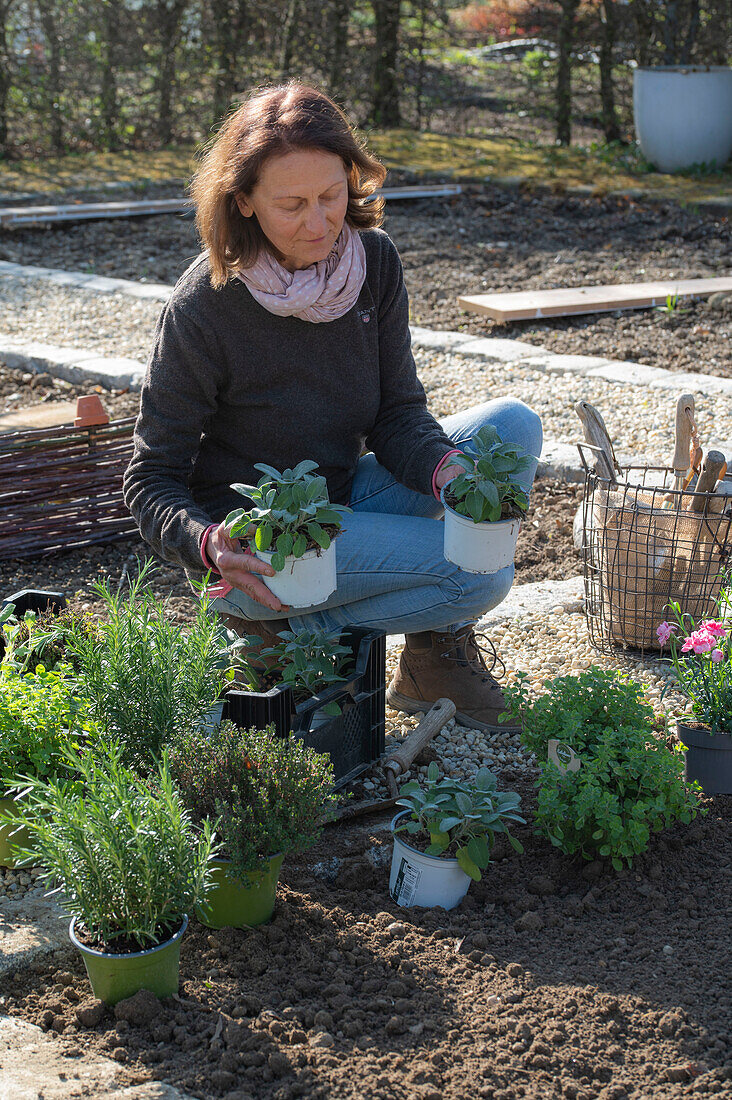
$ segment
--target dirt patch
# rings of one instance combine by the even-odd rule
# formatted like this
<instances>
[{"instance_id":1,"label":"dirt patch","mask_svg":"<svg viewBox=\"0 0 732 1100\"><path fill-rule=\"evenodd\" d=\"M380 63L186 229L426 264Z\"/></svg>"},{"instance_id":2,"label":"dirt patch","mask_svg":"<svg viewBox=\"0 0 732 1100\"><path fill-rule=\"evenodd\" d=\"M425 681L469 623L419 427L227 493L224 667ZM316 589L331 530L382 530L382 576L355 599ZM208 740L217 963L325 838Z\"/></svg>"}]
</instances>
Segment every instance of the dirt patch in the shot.
<instances>
[{"instance_id":1,"label":"dirt patch","mask_svg":"<svg viewBox=\"0 0 732 1100\"><path fill-rule=\"evenodd\" d=\"M59 1034L70 1052L105 1051L125 1067L131 1083L151 1079L170 1081L200 1098L283 1100L304 1097L514 1100L518 1097L565 1097L569 1100L660 1100L704 1094L729 1095L732 1079L729 988L730 935L727 909L732 885L730 799L717 798L699 823L655 836L650 852L620 877L598 864L572 864L525 827L516 831L527 851L498 859L457 910L406 910L393 905L387 894L390 841L385 822L332 828L309 857L285 862L274 922L258 930L210 932L193 921L183 941L180 996L163 1002L151 1023L149 1013L78 1011L93 1006L80 959L71 952L52 963L39 962L9 988L4 1008Z\"/></svg>"},{"instance_id":2,"label":"dirt patch","mask_svg":"<svg viewBox=\"0 0 732 1100\"><path fill-rule=\"evenodd\" d=\"M459 309L456 302L460 294L720 276L727 275L732 232L728 218L672 204L660 205L610 198L581 198L488 186L469 186L465 194L453 199L389 203L385 225L402 255L411 305L411 321L422 326L525 340L560 353L599 355L677 370L732 376L729 342L732 331L732 304L716 310L705 299L668 314L651 309L502 325ZM199 251L193 220L167 216L141 219L0 232L0 259L65 269L87 270L128 279L174 283ZM418 177L408 173L391 173L392 184L414 182Z\"/></svg>"}]
</instances>

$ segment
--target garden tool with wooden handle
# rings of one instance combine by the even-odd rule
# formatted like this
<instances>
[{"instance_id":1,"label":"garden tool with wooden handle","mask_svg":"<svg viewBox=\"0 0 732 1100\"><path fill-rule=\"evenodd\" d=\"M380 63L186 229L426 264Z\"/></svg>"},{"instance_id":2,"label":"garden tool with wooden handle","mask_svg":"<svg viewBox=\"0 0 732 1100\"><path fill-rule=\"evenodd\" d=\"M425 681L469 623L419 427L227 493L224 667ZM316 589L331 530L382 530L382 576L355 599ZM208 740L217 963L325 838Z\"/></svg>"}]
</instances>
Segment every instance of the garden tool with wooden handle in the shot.
<instances>
[{"instance_id":1,"label":"garden tool with wooden handle","mask_svg":"<svg viewBox=\"0 0 732 1100\"><path fill-rule=\"evenodd\" d=\"M347 820L351 818L384 811L393 807L397 796L396 778L408 771L419 754L432 739L456 713L456 706L450 699L440 698L430 709L409 736L389 758L384 765L385 774L391 797L387 799L379 799L357 802L344 806L330 822L337 822Z\"/></svg>"},{"instance_id":2,"label":"garden tool with wooden handle","mask_svg":"<svg viewBox=\"0 0 732 1100\"><path fill-rule=\"evenodd\" d=\"M720 451L710 450L704 459L698 479L687 510L693 513L702 513L711 500L706 494L712 493L726 465L725 456Z\"/></svg>"},{"instance_id":3,"label":"garden tool with wooden handle","mask_svg":"<svg viewBox=\"0 0 732 1100\"><path fill-rule=\"evenodd\" d=\"M575 410L583 426L586 442L593 451L596 459L596 469L599 477L606 480L613 486L617 483L616 472L619 468L615 455L613 445L603 419L598 410L587 401L581 400L575 404Z\"/></svg>"},{"instance_id":4,"label":"garden tool with wooden handle","mask_svg":"<svg viewBox=\"0 0 732 1100\"><path fill-rule=\"evenodd\" d=\"M671 464L675 474L674 489L679 490L687 480L689 473L698 468L702 458L701 451L697 440L692 451L692 434L696 435L694 422L695 402L692 394L683 394L678 399L676 411L675 440L675 446Z\"/></svg>"},{"instance_id":5,"label":"garden tool with wooden handle","mask_svg":"<svg viewBox=\"0 0 732 1100\"><path fill-rule=\"evenodd\" d=\"M456 706L450 699L442 698L436 701L404 743L394 752L384 765L384 770L390 792L393 797L397 796L396 779L408 771L415 759L430 741L456 713Z\"/></svg>"},{"instance_id":6,"label":"garden tool with wooden handle","mask_svg":"<svg viewBox=\"0 0 732 1100\"><path fill-rule=\"evenodd\" d=\"M582 424L586 442L592 450L595 461L595 468L599 477L608 481L610 487L617 485L616 469L619 469L614 452L613 445L603 419L598 410L583 399L575 404L575 410ZM580 505L575 515L573 523L573 541L576 549L582 549L585 544L586 533L584 527L584 505Z\"/></svg>"}]
</instances>

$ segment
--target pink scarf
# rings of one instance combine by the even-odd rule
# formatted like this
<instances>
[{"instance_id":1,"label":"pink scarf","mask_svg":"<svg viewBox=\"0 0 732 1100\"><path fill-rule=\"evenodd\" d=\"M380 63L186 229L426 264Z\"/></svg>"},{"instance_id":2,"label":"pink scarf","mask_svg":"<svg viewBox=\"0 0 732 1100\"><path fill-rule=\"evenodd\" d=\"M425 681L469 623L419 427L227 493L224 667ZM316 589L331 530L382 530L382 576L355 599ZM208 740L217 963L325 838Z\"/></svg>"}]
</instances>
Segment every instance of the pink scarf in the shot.
<instances>
[{"instance_id":1,"label":"pink scarf","mask_svg":"<svg viewBox=\"0 0 732 1100\"><path fill-rule=\"evenodd\" d=\"M330 253L325 259L293 273L282 266L268 250L262 249L254 265L239 271L238 276L245 284L255 299L266 309L279 316L293 316L305 321L316 323L333 321L348 312L357 300L366 277L366 260L364 247L359 234L345 223Z\"/></svg>"}]
</instances>

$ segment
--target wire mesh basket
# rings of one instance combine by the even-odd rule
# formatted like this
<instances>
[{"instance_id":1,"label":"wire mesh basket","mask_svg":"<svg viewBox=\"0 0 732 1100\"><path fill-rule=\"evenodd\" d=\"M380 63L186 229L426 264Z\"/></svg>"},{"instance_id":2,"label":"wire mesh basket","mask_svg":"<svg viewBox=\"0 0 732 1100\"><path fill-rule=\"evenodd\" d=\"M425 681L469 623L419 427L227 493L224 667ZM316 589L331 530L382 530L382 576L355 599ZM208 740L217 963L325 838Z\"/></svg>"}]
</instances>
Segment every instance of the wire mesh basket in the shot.
<instances>
[{"instance_id":1,"label":"wire mesh basket","mask_svg":"<svg viewBox=\"0 0 732 1100\"><path fill-rule=\"evenodd\" d=\"M603 652L614 653L619 646L642 651L660 649L655 630L669 616L668 605L674 600L696 621L713 616L720 589L726 577L732 541L730 531L732 516L724 510L732 504L732 498L716 492L701 494L674 488L676 471L669 467L622 466L617 481L599 475L585 453L595 449L582 443L579 448L585 472L583 504L583 538L581 548L585 594L585 612L591 644Z\"/></svg>"}]
</instances>

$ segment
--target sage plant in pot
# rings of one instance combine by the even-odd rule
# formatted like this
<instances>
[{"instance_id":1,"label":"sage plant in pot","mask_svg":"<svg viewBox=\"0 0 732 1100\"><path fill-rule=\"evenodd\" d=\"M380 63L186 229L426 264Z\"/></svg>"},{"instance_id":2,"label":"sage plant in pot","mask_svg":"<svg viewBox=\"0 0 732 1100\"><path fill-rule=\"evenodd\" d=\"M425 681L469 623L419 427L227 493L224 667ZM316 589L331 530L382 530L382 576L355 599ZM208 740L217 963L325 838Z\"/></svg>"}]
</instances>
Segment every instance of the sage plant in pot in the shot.
<instances>
[{"instance_id":1,"label":"sage plant in pot","mask_svg":"<svg viewBox=\"0 0 732 1100\"><path fill-rule=\"evenodd\" d=\"M518 475L532 465L536 458L524 452L518 445L502 442L494 426L486 425L470 440L465 453L450 456L450 464L463 467L463 472L443 486L441 497L445 508L444 557L470 573L492 574L510 565L513 560L521 521L529 506L528 490L518 481Z\"/></svg>"},{"instance_id":2,"label":"sage plant in pot","mask_svg":"<svg viewBox=\"0 0 732 1100\"><path fill-rule=\"evenodd\" d=\"M300 631L282 631L277 636L282 640L276 645L262 650L260 656L268 660L270 673L276 685L291 686L296 703L319 695L335 685L345 682L353 665L353 651L339 641L340 633L307 628ZM334 699L323 704L313 713L310 723L310 730L318 728L342 713L340 704Z\"/></svg>"},{"instance_id":3,"label":"sage plant in pot","mask_svg":"<svg viewBox=\"0 0 732 1100\"><path fill-rule=\"evenodd\" d=\"M173 784L164 752L154 777L144 779L123 764L121 747L111 742L100 742L94 750L82 754L71 748L64 753L72 780L26 776L21 822L31 835L24 854L39 863L44 881L62 896L63 904L72 915L69 933L72 944L81 952L95 996L111 1005L145 988L162 998L178 991L180 944L191 910L204 895L210 875L209 862L214 851L212 830L206 821L200 829L196 828Z\"/></svg>"},{"instance_id":4,"label":"sage plant in pot","mask_svg":"<svg viewBox=\"0 0 732 1100\"><path fill-rule=\"evenodd\" d=\"M299 608L313 606L323 602L336 589L337 581L334 539L341 529L343 514L353 511L348 506L330 503L325 476L315 474L319 464L311 460L303 460L292 469L281 471L262 463L254 464L264 475L256 486L236 483L230 487L249 499L251 507L236 509L225 518L229 535L247 540L253 554L272 565L276 572L275 576L266 578L267 586L284 604Z\"/></svg>"},{"instance_id":5,"label":"sage plant in pot","mask_svg":"<svg viewBox=\"0 0 732 1100\"><path fill-rule=\"evenodd\" d=\"M226 721L208 734L199 730L183 734L171 749L170 764L179 791L194 820L202 825L219 820L216 826L223 850L213 864L213 887L195 913L209 927L250 927L269 921L274 910L278 877L285 855L305 850L319 838L323 819L334 804L332 767L327 756L306 748L298 737L278 738L272 728L243 730Z\"/></svg>"},{"instance_id":6,"label":"sage plant in pot","mask_svg":"<svg viewBox=\"0 0 732 1100\"><path fill-rule=\"evenodd\" d=\"M661 622L656 633L662 646L670 646L672 663L680 690L690 702L693 720L685 717L677 721L677 734L685 749L685 773L688 780L698 782L706 794L732 794L732 617L729 612L732 602L729 586L725 586L720 593L718 605L719 618L702 621L698 626L688 614L684 614L678 602L669 604L675 622Z\"/></svg>"},{"instance_id":7,"label":"sage plant in pot","mask_svg":"<svg viewBox=\"0 0 732 1100\"><path fill-rule=\"evenodd\" d=\"M394 845L389 886L390 895L399 905L437 906L452 910L467 893L471 880L478 882L489 865L496 835L504 834L514 849L522 853L522 845L508 831L508 823L526 823L517 811L522 798L515 792L498 792L496 776L487 768L480 769L472 783L446 777L440 780L437 764L433 761L428 768L426 789L414 780L400 787L397 804L406 808L391 821Z\"/></svg>"}]
</instances>

